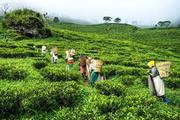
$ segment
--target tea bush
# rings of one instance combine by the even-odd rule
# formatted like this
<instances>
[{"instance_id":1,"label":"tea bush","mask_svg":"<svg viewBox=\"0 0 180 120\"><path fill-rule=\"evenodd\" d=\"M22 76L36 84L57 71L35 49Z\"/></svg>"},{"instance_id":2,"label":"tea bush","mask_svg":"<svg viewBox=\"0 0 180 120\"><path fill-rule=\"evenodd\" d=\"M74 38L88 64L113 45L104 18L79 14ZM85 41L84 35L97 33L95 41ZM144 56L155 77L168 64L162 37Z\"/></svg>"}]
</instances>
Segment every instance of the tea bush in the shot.
<instances>
[{"instance_id":1,"label":"tea bush","mask_svg":"<svg viewBox=\"0 0 180 120\"><path fill-rule=\"evenodd\" d=\"M119 75L117 76L128 75L137 76L144 75L146 73L144 69L137 68L131 67L127 67L115 65L110 65L108 66L104 66L103 69L104 69L103 72L105 72L107 76L112 76Z\"/></svg>"},{"instance_id":2,"label":"tea bush","mask_svg":"<svg viewBox=\"0 0 180 120\"><path fill-rule=\"evenodd\" d=\"M48 64L44 61L37 61L33 63L33 66L38 69L41 69L47 66Z\"/></svg>"},{"instance_id":3,"label":"tea bush","mask_svg":"<svg viewBox=\"0 0 180 120\"><path fill-rule=\"evenodd\" d=\"M8 88L4 89L0 89L0 118L8 118L12 115L18 114L22 109L22 107L20 106L22 106L21 102L22 98L21 92L17 90L13 90Z\"/></svg>"},{"instance_id":4,"label":"tea bush","mask_svg":"<svg viewBox=\"0 0 180 120\"><path fill-rule=\"evenodd\" d=\"M133 85L135 80L137 79L137 76L133 76L127 75L125 76L121 76L117 78L117 82L118 81L125 85Z\"/></svg>"},{"instance_id":5,"label":"tea bush","mask_svg":"<svg viewBox=\"0 0 180 120\"><path fill-rule=\"evenodd\" d=\"M40 86L36 88L36 89L29 93L29 96L24 100L23 101L23 105L25 108L26 109L40 111L50 111L54 109L56 109L61 106L70 107L74 106L75 105L80 101L81 95L83 93L81 93L78 85L74 82L68 82L62 83L62 82L60 83L50 83L44 86Z\"/></svg>"},{"instance_id":6,"label":"tea bush","mask_svg":"<svg viewBox=\"0 0 180 120\"><path fill-rule=\"evenodd\" d=\"M99 108L101 114L115 113L117 110L121 108L121 106L123 103L122 99L115 96L112 96L108 97L102 97L104 98L100 100L102 101L98 101L97 107Z\"/></svg>"},{"instance_id":7,"label":"tea bush","mask_svg":"<svg viewBox=\"0 0 180 120\"><path fill-rule=\"evenodd\" d=\"M9 116L13 116L18 114L25 113L31 114L31 113L43 111L47 111L47 112L58 108L62 106L67 107L72 107L76 105L82 100L81 96L83 95L78 84L72 81L68 82L54 83L44 83L38 84L36 83L32 84L28 83L26 86L22 85L11 85L8 87L0 88L0 118L9 118Z\"/></svg>"},{"instance_id":8,"label":"tea bush","mask_svg":"<svg viewBox=\"0 0 180 120\"><path fill-rule=\"evenodd\" d=\"M65 75L67 74L66 71L60 68L48 67L44 67L46 68L42 69L41 73L45 79L49 80L50 81L62 81L60 80L65 81L67 76Z\"/></svg>"},{"instance_id":9,"label":"tea bush","mask_svg":"<svg viewBox=\"0 0 180 120\"><path fill-rule=\"evenodd\" d=\"M72 70L68 71L64 68L66 67L60 68L51 67L47 67L43 69L42 69L41 73L45 79L49 80L50 81L63 81L70 80L77 81L81 79L82 79L81 76L80 72L78 73L79 72Z\"/></svg>"},{"instance_id":10,"label":"tea bush","mask_svg":"<svg viewBox=\"0 0 180 120\"><path fill-rule=\"evenodd\" d=\"M113 81L112 81L108 80L110 81L101 81L96 83L96 85L95 85L98 90L101 94L108 95L109 95L124 96L126 92L125 91L125 85L124 87L121 83Z\"/></svg>"},{"instance_id":11,"label":"tea bush","mask_svg":"<svg viewBox=\"0 0 180 120\"><path fill-rule=\"evenodd\" d=\"M0 79L14 80L18 80L23 79L26 77L27 77L28 74L27 73L25 70L13 65L5 64L1 64L0 67Z\"/></svg>"},{"instance_id":12,"label":"tea bush","mask_svg":"<svg viewBox=\"0 0 180 120\"><path fill-rule=\"evenodd\" d=\"M26 51L23 49L5 49L7 50L0 49L0 57L3 58L23 58L30 57L34 57L38 56L38 53L35 51L26 50Z\"/></svg>"},{"instance_id":13,"label":"tea bush","mask_svg":"<svg viewBox=\"0 0 180 120\"><path fill-rule=\"evenodd\" d=\"M176 89L180 88L180 79L178 78L174 78L171 77L167 78L163 78L166 86L170 88L172 88Z\"/></svg>"}]
</instances>

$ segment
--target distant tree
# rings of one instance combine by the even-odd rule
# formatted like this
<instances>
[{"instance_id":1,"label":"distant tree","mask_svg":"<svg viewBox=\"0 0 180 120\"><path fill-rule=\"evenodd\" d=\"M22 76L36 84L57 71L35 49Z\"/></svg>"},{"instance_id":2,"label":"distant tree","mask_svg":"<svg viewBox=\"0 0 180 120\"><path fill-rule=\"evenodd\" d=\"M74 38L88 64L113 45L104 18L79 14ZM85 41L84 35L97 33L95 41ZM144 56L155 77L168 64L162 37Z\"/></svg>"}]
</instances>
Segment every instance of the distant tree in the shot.
<instances>
[{"instance_id":1,"label":"distant tree","mask_svg":"<svg viewBox=\"0 0 180 120\"><path fill-rule=\"evenodd\" d=\"M110 22L112 19L112 17L106 16L104 16L103 19L105 22Z\"/></svg>"},{"instance_id":2,"label":"distant tree","mask_svg":"<svg viewBox=\"0 0 180 120\"><path fill-rule=\"evenodd\" d=\"M59 18L58 17L54 17L53 22L57 22L55 23L59 22Z\"/></svg>"},{"instance_id":3,"label":"distant tree","mask_svg":"<svg viewBox=\"0 0 180 120\"><path fill-rule=\"evenodd\" d=\"M156 24L160 27L169 27L171 23L171 21L160 21Z\"/></svg>"},{"instance_id":4,"label":"distant tree","mask_svg":"<svg viewBox=\"0 0 180 120\"><path fill-rule=\"evenodd\" d=\"M43 14L44 18L47 19L48 19L48 13L47 12Z\"/></svg>"},{"instance_id":5,"label":"distant tree","mask_svg":"<svg viewBox=\"0 0 180 120\"><path fill-rule=\"evenodd\" d=\"M114 19L115 24L116 23L120 23L121 21L121 19L117 17L117 18Z\"/></svg>"},{"instance_id":6,"label":"distant tree","mask_svg":"<svg viewBox=\"0 0 180 120\"><path fill-rule=\"evenodd\" d=\"M1 11L4 13L2 14L6 14L9 9L9 4L7 3L0 5Z\"/></svg>"}]
</instances>

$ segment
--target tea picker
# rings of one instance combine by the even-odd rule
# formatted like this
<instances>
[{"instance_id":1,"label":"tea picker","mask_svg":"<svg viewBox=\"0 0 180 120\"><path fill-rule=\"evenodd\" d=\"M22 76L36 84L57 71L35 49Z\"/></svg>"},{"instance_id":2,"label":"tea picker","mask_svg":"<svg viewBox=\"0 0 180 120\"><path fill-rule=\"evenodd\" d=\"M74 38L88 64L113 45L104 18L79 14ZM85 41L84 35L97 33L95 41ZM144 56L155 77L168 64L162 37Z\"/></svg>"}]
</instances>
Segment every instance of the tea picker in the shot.
<instances>
[{"instance_id":1,"label":"tea picker","mask_svg":"<svg viewBox=\"0 0 180 120\"><path fill-rule=\"evenodd\" d=\"M73 67L74 62L73 57L68 57L67 62L67 69L66 67L67 71L70 71Z\"/></svg>"},{"instance_id":2,"label":"tea picker","mask_svg":"<svg viewBox=\"0 0 180 120\"><path fill-rule=\"evenodd\" d=\"M70 51L68 50L66 50L66 54L65 61L67 64L67 61L70 56Z\"/></svg>"},{"instance_id":3,"label":"tea picker","mask_svg":"<svg viewBox=\"0 0 180 120\"><path fill-rule=\"evenodd\" d=\"M87 56L83 55L80 55L79 60L78 58L80 71L84 80L88 79L87 78L86 73L86 62Z\"/></svg>"},{"instance_id":4,"label":"tea picker","mask_svg":"<svg viewBox=\"0 0 180 120\"><path fill-rule=\"evenodd\" d=\"M68 72L73 68L74 61L72 57L70 55L67 59L66 72L66 80L69 79L72 79L70 75L68 79Z\"/></svg>"},{"instance_id":5,"label":"tea picker","mask_svg":"<svg viewBox=\"0 0 180 120\"><path fill-rule=\"evenodd\" d=\"M42 48L41 52L43 57L47 56L46 55L46 46L42 46Z\"/></svg>"},{"instance_id":6,"label":"tea picker","mask_svg":"<svg viewBox=\"0 0 180 120\"><path fill-rule=\"evenodd\" d=\"M147 64L150 69L149 71L148 82L149 89L152 95L154 95L162 99L164 99L162 100L166 103L172 102L167 98L165 96L165 88L163 78L162 80L158 69L156 65L155 61L151 61Z\"/></svg>"},{"instance_id":7,"label":"tea picker","mask_svg":"<svg viewBox=\"0 0 180 120\"><path fill-rule=\"evenodd\" d=\"M59 48L56 47L52 48L50 53L51 55L51 59L53 64L56 64L58 59L58 49Z\"/></svg>"},{"instance_id":8,"label":"tea picker","mask_svg":"<svg viewBox=\"0 0 180 120\"><path fill-rule=\"evenodd\" d=\"M103 62L101 60L97 60L93 59L92 58L90 66L91 72L90 84L92 85L96 84L95 83L98 79L98 77L99 79L101 75Z\"/></svg>"},{"instance_id":9,"label":"tea picker","mask_svg":"<svg viewBox=\"0 0 180 120\"><path fill-rule=\"evenodd\" d=\"M76 52L75 54L75 49L71 49L70 51L70 55L73 59L75 63L75 56Z\"/></svg>"}]
</instances>

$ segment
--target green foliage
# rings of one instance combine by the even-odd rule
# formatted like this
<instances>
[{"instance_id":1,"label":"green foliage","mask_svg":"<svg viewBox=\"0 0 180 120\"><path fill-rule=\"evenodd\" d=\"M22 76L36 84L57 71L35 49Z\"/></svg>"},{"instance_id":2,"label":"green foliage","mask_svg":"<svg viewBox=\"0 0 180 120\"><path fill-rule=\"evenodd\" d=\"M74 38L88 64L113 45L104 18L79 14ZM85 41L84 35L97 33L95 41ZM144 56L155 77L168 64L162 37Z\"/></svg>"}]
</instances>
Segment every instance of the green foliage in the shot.
<instances>
[{"instance_id":1,"label":"green foliage","mask_svg":"<svg viewBox=\"0 0 180 120\"><path fill-rule=\"evenodd\" d=\"M169 27L169 26L171 23L171 21L159 21L157 24L161 27Z\"/></svg>"},{"instance_id":2,"label":"green foliage","mask_svg":"<svg viewBox=\"0 0 180 120\"><path fill-rule=\"evenodd\" d=\"M33 62L33 66L38 69L41 69L47 66L47 65L46 61L38 61L34 63Z\"/></svg>"},{"instance_id":3,"label":"green foliage","mask_svg":"<svg viewBox=\"0 0 180 120\"><path fill-rule=\"evenodd\" d=\"M175 78L169 77L171 78L165 78L164 81L165 79L165 83L167 87L176 89L180 88L180 82L179 78Z\"/></svg>"},{"instance_id":4,"label":"green foliage","mask_svg":"<svg viewBox=\"0 0 180 120\"><path fill-rule=\"evenodd\" d=\"M108 65L110 66L105 66L103 67L104 71L108 77L111 76L115 76L116 75L120 76L125 75L131 75L136 76L143 75L145 73L144 69L140 69L132 67L127 67L115 65Z\"/></svg>"},{"instance_id":5,"label":"green foliage","mask_svg":"<svg viewBox=\"0 0 180 120\"><path fill-rule=\"evenodd\" d=\"M111 21L112 17L106 16L104 16L103 19L105 22Z\"/></svg>"},{"instance_id":6,"label":"green foliage","mask_svg":"<svg viewBox=\"0 0 180 120\"><path fill-rule=\"evenodd\" d=\"M101 94L108 95L112 95L121 96L125 95L125 85L124 87L121 83L113 81L101 81L96 83L96 87Z\"/></svg>"},{"instance_id":7,"label":"green foliage","mask_svg":"<svg viewBox=\"0 0 180 120\"><path fill-rule=\"evenodd\" d=\"M21 108L21 99L22 101L21 93L18 92L20 91L13 91L10 89L3 89L5 90L0 90L0 118L10 118L8 117L12 114L18 114L16 113L20 112Z\"/></svg>"},{"instance_id":8,"label":"green foliage","mask_svg":"<svg viewBox=\"0 0 180 120\"><path fill-rule=\"evenodd\" d=\"M58 21L59 23L59 18L58 17L54 17L53 22L57 23Z\"/></svg>"},{"instance_id":9,"label":"green foliage","mask_svg":"<svg viewBox=\"0 0 180 120\"><path fill-rule=\"evenodd\" d=\"M101 102L99 101L97 106L99 109L101 114L115 113L118 109L120 109L123 103L122 99L115 96L111 96L109 97L103 97L103 100L101 97Z\"/></svg>"},{"instance_id":10,"label":"green foliage","mask_svg":"<svg viewBox=\"0 0 180 120\"><path fill-rule=\"evenodd\" d=\"M51 36L51 31L45 27L43 18L40 13L36 12L32 10L26 9L18 9L20 10L15 10L11 12L6 14L3 22L3 26L8 28L13 29L25 36L32 38L33 37L38 37L45 38Z\"/></svg>"},{"instance_id":11,"label":"green foliage","mask_svg":"<svg viewBox=\"0 0 180 120\"><path fill-rule=\"evenodd\" d=\"M126 24L123 24L109 23L94 25L80 25L68 23L57 23L59 24L55 23L57 24L53 24L53 28L55 28L60 29L73 31L87 33L95 33L102 34L106 36L107 35L107 31L105 31L108 27L109 31L109 35L110 34L113 36L117 35L119 36L123 36L123 37L125 40L128 36L129 35L126 33L130 33L136 31L138 28L134 26ZM119 34L120 33L122 34Z\"/></svg>"},{"instance_id":12,"label":"green foliage","mask_svg":"<svg viewBox=\"0 0 180 120\"><path fill-rule=\"evenodd\" d=\"M23 99L23 104L25 107L25 109L29 109L29 108L33 110L42 111L50 111L59 107L60 106L70 107L71 106L76 105L78 101L79 101L81 96L81 92L79 90L79 86L74 82L67 82L65 83L51 84L43 86L40 86L35 89L35 92L31 93L30 94L24 101Z\"/></svg>"},{"instance_id":13,"label":"green foliage","mask_svg":"<svg viewBox=\"0 0 180 120\"><path fill-rule=\"evenodd\" d=\"M121 19L117 17L117 18L114 19L114 22L118 23L121 22Z\"/></svg>"},{"instance_id":14,"label":"green foliage","mask_svg":"<svg viewBox=\"0 0 180 120\"><path fill-rule=\"evenodd\" d=\"M20 68L17 66L6 64L1 64L0 67L0 79L14 80L18 80L23 79L26 77L27 77L27 73L24 69Z\"/></svg>"},{"instance_id":15,"label":"green foliage","mask_svg":"<svg viewBox=\"0 0 180 120\"><path fill-rule=\"evenodd\" d=\"M22 49L7 49L5 50L0 48L0 57L3 58L23 58L30 57L34 57L38 56L38 53L35 51L33 51L29 50L25 51Z\"/></svg>"},{"instance_id":16,"label":"green foliage","mask_svg":"<svg viewBox=\"0 0 180 120\"><path fill-rule=\"evenodd\" d=\"M50 81L63 81L70 80L77 81L81 79L81 75L80 72L78 72L73 70L67 71L65 67L66 66L62 66L58 68L57 67L49 66L43 69L42 70L41 72L44 78Z\"/></svg>"},{"instance_id":17,"label":"green foliage","mask_svg":"<svg viewBox=\"0 0 180 120\"><path fill-rule=\"evenodd\" d=\"M31 83L30 85L29 83L25 86L17 85L12 85L7 88L8 87L2 88L0 88L0 114L0 118L9 118L9 116L14 116L12 115L20 114L24 112L30 114L36 112L46 111L47 112L60 107L60 106L69 107L75 106L81 99L80 100L82 93L78 85L74 82L64 82L59 83L45 83L37 85ZM15 88L18 86L20 88Z\"/></svg>"}]
</instances>

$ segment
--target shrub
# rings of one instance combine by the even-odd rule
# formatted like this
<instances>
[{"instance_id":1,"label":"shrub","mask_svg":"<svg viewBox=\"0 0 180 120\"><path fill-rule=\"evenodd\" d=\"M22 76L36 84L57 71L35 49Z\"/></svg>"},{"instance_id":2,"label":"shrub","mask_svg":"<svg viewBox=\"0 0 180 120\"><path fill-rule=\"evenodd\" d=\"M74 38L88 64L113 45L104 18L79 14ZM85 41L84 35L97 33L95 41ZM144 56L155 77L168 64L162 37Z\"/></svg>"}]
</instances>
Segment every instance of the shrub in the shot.
<instances>
[{"instance_id":1,"label":"shrub","mask_svg":"<svg viewBox=\"0 0 180 120\"><path fill-rule=\"evenodd\" d=\"M41 73L45 79L49 80L50 81L62 81L60 80L65 81L67 77L67 74L65 70L58 68L51 67L47 67L43 69L42 69Z\"/></svg>"},{"instance_id":2,"label":"shrub","mask_svg":"<svg viewBox=\"0 0 180 120\"><path fill-rule=\"evenodd\" d=\"M8 49L4 50L0 49L0 57L5 58L18 58L33 57L38 56L38 53L35 51L26 50L26 51L23 49Z\"/></svg>"},{"instance_id":3,"label":"shrub","mask_svg":"<svg viewBox=\"0 0 180 120\"><path fill-rule=\"evenodd\" d=\"M16 113L20 112L21 108L21 100L22 98L20 93L18 92L16 91L18 90L11 91L13 90L8 89L2 90L1 88L0 93L0 118L9 118L9 116L13 114L18 114Z\"/></svg>"},{"instance_id":4,"label":"shrub","mask_svg":"<svg viewBox=\"0 0 180 120\"><path fill-rule=\"evenodd\" d=\"M113 81L101 81L96 83L96 87L101 94L108 95L113 95L120 96L125 95L125 88L121 83Z\"/></svg>"},{"instance_id":5,"label":"shrub","mask_svg":"<svg viewBox=\"0 0 180 120\"><path fill-rule=\"evenodd\" d=\"M69 71L69 72L62 68L48 67L47 67L43 69L42 70L41 72L44 78L50 81L59 81L72 80L76 81L81 79L81 76L79 72L73 70Z\"/></svg>"},{"instance_id":6,"label":"shrub","mask_svg":"<svg viewBox=\"0 0 180 120\"><path fill-rule=\"evenodd\" d=\"M6 14L4 18L3 25L5 27L16 30L17 32L21 33L21 34L31 38L34 37L39 37L43 38L51 36L51 31L45 27L43 18L41 14L32 10L26 9L18 9Z\"/></svg>"},{"instance_id":7,"label":"shrub","mask_svg":"<svg viewBox=\"0 0 180 120\"><path fill-rule=\"evenodd\" d=\"M144 75L145 71L146 70L138 68L132 67L127 67L114 65L110 65L108 66L104 66L103 69L105 70L103 70L106 74L107 77L118 75L119 76L126 75L130 75L135 76Z\"/></svg>"},{"instance_id":8,"label":"shrub","mask_svg":"<svg viewBox=\"0 0 180 120\"><path fill-rule=\"evenodd\" d=\"M14 116L19 114L19 115L24 112L30 114L36 112L40 112L44 111L48 112L54 109L56 109L62 106L63 107L72 107L76 105L82 100L82 92L80 91L80 87L74 82L72 81L68 81L70 82L53 83L49 83L49 82L40 84L34 83L35 84L30 83L26 86L19 84L11 85L7 87L6 85L4 88L0 88L0 119L3 118L11 118L8 116Z\"/></svg>"},{"instance_id":9,"label":"shrub","mask_svg":"<svg viewBox=\"0 0 180 120\"><path fill-rule=\"evenodd\" d=\"M38 61L34 63L33 62L33 66L38 69L41 69L47 66L47 63L44 61Z\"/></svg>"},{"instance_id":10,"label":"shrub","mask_svg":"<svg viewBox=\"0 0 180 120\"><path fill-rule=\"evenodd\" d=\"M122 102L123 102L122 99L115 96L112 96L108 97L103 97L103 99L100 99L102 100L98 102L97 106L99 109L101 114L115 113L118 109L120 109Z\"/></svg>"},{"instance_id":11,"label":"shrub","mask_svg":"<svg viewBox=\"0 0 180 120\"><path fill-rule=\"evenodd\" d=\"M114 119L112 118L121 119L126 119L130 118L135 119L172 119L174 120L179 119L178 113L177 110L176 112L177 108L175 108L160 102L157 102L157 99L154 97L150 96L146 93L142 91L131 91L135 93L133 96L133 94L125 97L123 100L123 104L120 109L117 110L114 114L110 114L108 115L108 119ZM171 109L174 108L173 110Z\"/></svg>"},{"instance_id":12,"label":"shrub","mask_svg":"<svg viewBox=\"0 0 180 120\"><path fill-rule=\"evenodd\" d=\"M27 97L23 102L23 106L26 108L24 109L29 109L29 108L33 110L40 111L50 111L57 108L61 106L70 107L71 107L77 104L79 101L81 97L81 93L79 89L79 87L76 83L71 81L72 82L68 82L62 83L64 82L58 83L49 83L46 85L40 86L36 88L36 89L31 92L30 91L29 97Z\"/></svg>"},{"instance_id":13,"label":"shrub","mask_svg":"<svg viewBox=\"0 0 180 120\"><path fill-rule=\"evenodd\" d=\"M121 76L117 79L118 81L123 83L125 85L133 85L135 80L138 78L135 76L131 76L127 75L125 76Z\"/></svg>"},{"instance_id":14,"label":"shrub","mask_svg":"<svg viewBox=\"0 0 180 120\"><path fill-rule=\"evenodd\" d=\"M170 77L168 78L164 78L164 81L167 87L176 89L180 88L180 79L178 78L174 78Z\"/></svg>"},{"instance_id":15,"label":"shrub","mask_svg":"<svg viewBox=\"0 0 180 120\"><path fill-rule=\"evenodd\" d=\"M0 66L0 79L16 80L24 79L27 75L27 72L23 69L20 68L16 66L3 64L1 65Z\"/></svg>"}]
</instances>

